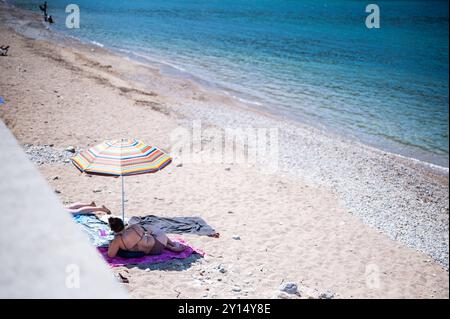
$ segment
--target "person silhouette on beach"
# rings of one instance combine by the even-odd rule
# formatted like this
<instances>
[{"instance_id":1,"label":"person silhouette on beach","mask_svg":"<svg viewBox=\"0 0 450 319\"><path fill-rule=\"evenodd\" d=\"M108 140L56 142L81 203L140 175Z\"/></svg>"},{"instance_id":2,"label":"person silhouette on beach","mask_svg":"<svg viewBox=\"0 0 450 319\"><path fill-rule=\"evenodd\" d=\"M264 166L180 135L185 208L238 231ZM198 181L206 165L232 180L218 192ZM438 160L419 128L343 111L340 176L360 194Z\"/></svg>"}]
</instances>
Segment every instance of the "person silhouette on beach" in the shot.
<instances>
[{"instance_id":1,"label":"person silhouette on beach","mask_svg":"<svg viewBox=\"0 0 450 319\"><path fill-rule=\"evenodd\" d=\"M54 23L53 17L47 13L48 5L46 0L44 3L45 4L39 5L40 10L43 11L44 19L44 21L49 23L52 24Z\"/></svg>"},{"instance_id":2,"label":"person silhouette on beach","mask_svg":"<svg viewBox=\"0 0 450 319\"><path fill-rule=\"evenodd\" d=\"M48 8L47 3L45 0L44 4L40 5L39 6L40 10L43 11L45 17L46 15L47 17L47 6Z\"/></svg>"},{"instance_id":3,"label":"person silhouette on beach","mask_svg":"<svg viewBox=\"0 0 450 319\"><path fill-rule=\"evenodd\" d=\"M83 214L98 213L103 212L101 213L111 214L111 212L106 206L102 205L101 207L97 207L97 205L93 201L90 203L82 203L80 202L74 203L65 207L65 209L69 212L73 214Z\"/></svg>"},{"instance_id":4,"label":"person silhouette on beach","mask_svg":"<svg viewBox=\"0 0 450 319\"><path fill-rule=\"evenodd\" d=\"M168 238L163 230L147 225L136 224L126 227L121 219L116 217L111 217L107 220L111 229L115 234L114 238L110 243L108 249L108 256L113 259L116 255L120 256L129 253L141 253L144 255L157 255L162 254L165 249L174 252L181 252L186 249L186 246L172 241Z\"/></svg>"}]
</instances>

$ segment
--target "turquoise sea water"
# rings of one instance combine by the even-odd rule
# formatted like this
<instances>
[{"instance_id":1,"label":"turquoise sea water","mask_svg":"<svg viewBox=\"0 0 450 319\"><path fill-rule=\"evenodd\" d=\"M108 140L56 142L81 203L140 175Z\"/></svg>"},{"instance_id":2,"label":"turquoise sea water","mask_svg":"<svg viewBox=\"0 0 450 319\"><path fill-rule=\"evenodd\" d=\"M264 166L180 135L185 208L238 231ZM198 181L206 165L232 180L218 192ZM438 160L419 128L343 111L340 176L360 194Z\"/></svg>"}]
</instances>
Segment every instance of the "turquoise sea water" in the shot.
<instances>
[{"instance_id":1,"label":"turquoise sea water","mask_svg":"<svg viewBox=\"0 0 450 319\"><path fill-rule=\"evenodd\" d=\"M263 108L305 122L339 132L385 149L448 167L449 66L448 61L448 1L410 0L393 1L309 0L145 0L123 0L71 1L49 0L49 12L57 20L54 27L74 36L153 61L161 62L180 75L190 76L217 87L238 98L248 101L256 108ZM81 28L69 30L64 27L66 4L77 3L81 10ZM364 22L366 17L365 6L370 3L377 3L381 11L381 29L367 29ZM40 1L10 0L14 4L37 12Z\"/></svg>"}]
</instances>

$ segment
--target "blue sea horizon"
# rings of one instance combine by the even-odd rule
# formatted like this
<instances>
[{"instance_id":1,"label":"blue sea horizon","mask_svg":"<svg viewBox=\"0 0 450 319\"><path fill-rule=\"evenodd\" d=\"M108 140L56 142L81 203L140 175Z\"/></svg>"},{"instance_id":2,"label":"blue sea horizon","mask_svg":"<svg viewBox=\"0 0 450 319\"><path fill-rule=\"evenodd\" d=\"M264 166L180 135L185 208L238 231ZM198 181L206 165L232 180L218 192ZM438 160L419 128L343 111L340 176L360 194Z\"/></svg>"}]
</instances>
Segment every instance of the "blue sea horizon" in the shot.
<instances>
[{"instance_id":1,"label":"blue sea horizon","mask_svg":"<svg viewBox=\"0 0 450 319\"><path fill-rule=\"evenodd\" d=\"M81 29L64 28L66 0L48 1L50 14L55 18L55 28L69 35L147 60L165 65L168 72L190 77L220 89L256 108L263 108L275 113L316 126L323 127L382 149L447 167L449 156L448 127L449 104L448 61L448 2L419 0L377 1L381 11L381 29L368 29L365 24L365 2L348 0L325 1L321 0L287 1L252 0L206 1L194 0L114 1L100 0L93 2L85 0L76 1L81 10ZM12 4L39 12L38 5L44 1L8 0Z\"/></svg>"}]
</instances>

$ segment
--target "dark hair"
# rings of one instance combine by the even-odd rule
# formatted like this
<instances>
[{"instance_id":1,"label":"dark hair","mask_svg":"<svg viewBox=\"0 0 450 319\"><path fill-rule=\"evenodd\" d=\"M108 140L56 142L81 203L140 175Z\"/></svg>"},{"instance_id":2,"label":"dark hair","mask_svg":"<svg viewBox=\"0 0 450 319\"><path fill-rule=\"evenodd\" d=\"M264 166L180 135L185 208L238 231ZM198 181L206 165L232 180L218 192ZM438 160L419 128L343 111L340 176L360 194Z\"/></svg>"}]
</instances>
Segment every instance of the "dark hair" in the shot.
<instances>
[{"instance_id":1,"label":"dark hair","mask_svg":"<svg viewBox=\"0 0 450 319\"><path fill-rule=\"evenodd\" d=\"M121 231L124 229L124 225L123 221L119 218L115 217L110 217L108 220L109 225L112 231L116 232L116 233Z\"/></svg>"}]
</instances>

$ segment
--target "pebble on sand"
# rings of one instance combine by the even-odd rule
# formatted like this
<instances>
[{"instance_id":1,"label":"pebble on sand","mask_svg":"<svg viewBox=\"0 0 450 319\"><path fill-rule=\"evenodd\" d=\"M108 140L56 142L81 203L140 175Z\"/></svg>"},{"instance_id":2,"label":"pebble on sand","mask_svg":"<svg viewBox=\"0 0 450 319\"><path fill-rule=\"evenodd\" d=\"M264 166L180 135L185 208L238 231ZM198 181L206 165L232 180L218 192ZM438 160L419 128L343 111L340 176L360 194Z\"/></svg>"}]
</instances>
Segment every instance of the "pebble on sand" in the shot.
<instances>
[{"instance_id":1,"label":"pebble on sand","mask_svg":"<svg viewBox=\"0 0 450 319\"><path fill-rule=\"evenodd\" d=\"M280 291L285 292L289 294L297 294L298 292L298 286L296 283L292 282L288 282L283 284L279 287L279 289Z\"/></svg>"},{"instance_id":2,"label":"pebble on sand","mask_svg":"<svg viewBox=\"0 0 450 319\"><path fill-rule=\"evenodd\" d=\"M68 152L75 153L75 148L72 146L68 146L65 150Z\"/></svg>"},{"instance_id":3,"label":"pebble on sand","mask_svg":"<svg viewBox=\"0 0 450 319\"><path fill-rule=\"evenodd\" d=\"M224 273L228 272L227 271L223 265L221 264L219 264L217 268L219 269L219 272Z\"/></svg>"},{"instance_id":4,"label":"pebble on sand","mask_svg":"<svg viewBox=\"0 0 450 319\"><path fill-rule=\"evenodd\" d=\"M279 291L279 292L275 294L272 298L273 299L298 299L299 297L297 295Z\"/></svg>"},{"instance_id":5,"label":"pebble on sand","mask_svg":"<svg viewBox=\"0 0 450 319\"><path fill-rule=\"evenodd\" d=\"M236 240L240 240L241 239L239 235L234 235L233 234L232 239Z\"/></svg>"},{"instance_id":6,"label":"pebble on sand","mask_svg":"<svg viewBox=\"0 0 450 319\"><path fill-rule=\"evenodd\" d=\"M334 293L330 291L325 291L327 292L324 292L319 295L319 299L333 299L334 297Z\"/></svg>"}]
</instances>

